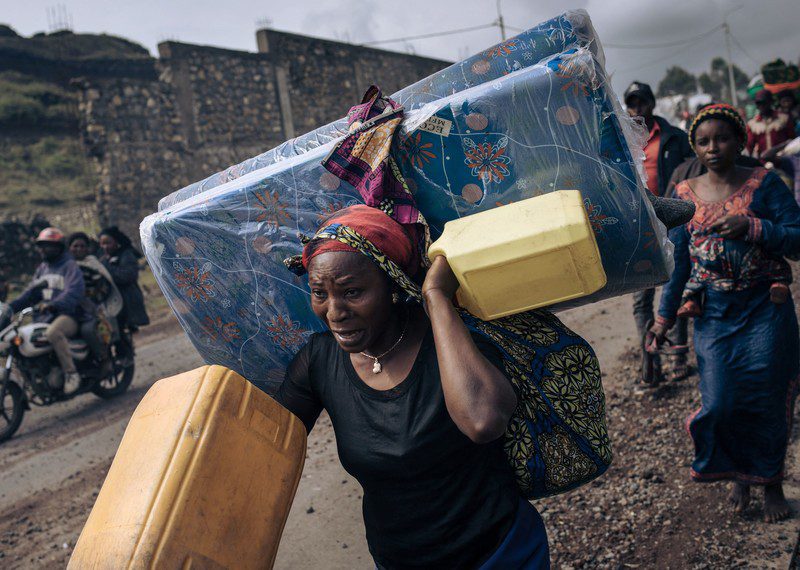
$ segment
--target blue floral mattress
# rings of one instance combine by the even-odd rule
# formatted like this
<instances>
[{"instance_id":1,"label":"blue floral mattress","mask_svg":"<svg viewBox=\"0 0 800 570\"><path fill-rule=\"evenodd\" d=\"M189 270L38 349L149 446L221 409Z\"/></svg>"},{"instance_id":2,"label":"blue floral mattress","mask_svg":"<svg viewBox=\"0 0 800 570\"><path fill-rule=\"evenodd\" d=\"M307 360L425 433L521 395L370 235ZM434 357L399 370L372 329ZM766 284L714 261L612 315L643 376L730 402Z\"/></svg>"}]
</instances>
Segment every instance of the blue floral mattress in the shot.
<instances>
[{"instance_id":1,"label":"blue floral mattress","mask_svg":"<svg viewBox=\"0 0 800 570\"><path fill-rule=\"evenodd\" d=\"M669 277L671 256L665 230L656 220L638 173L642 151L633 141L638 139L609 88L596 46L578 45L446 97L438 97L407 112L393 152L436 238L447 220L560 189L580 189L597 238L609 284L592 296L572 301L568 306L577 306L661 283ZM280 160L257 165L258 157L245 163L234 179L222 183L221 174L202 191L193 191L144 220L141 230L146 256L167 299L194 345L208 362L226 365L269 392L281 381L287 363L312 332L324 329L311 310L306 282L285 269L282 260L301 251L298 233L313 234L323 218L340 208L363 201L355 190L322 168L321 163L336 142L334 137L327 143L282 155ZM514 39L489 51L503 57L514 52Z\"/></svg>"},{"instance_id":2,"label":"blue floral mattress","mask_svg":"<svg viewBox=\"0 0 800 570\"><path fill-rule=\"evenodd\" d=\"M604 56L588 14L583 10L570 11L538 25L505 42L498 44L403 89L390 96L408 110L412 110L431 102L535 64L554 55L576 47L585 47L591 50L602 65ZM309 151L343 136L347 131L347 121L343 118L306 134L287 141L277 147L172 193L159 201L159 211L168 208L187 198L218 186L252 171Z\"/></svg>"}]
</instances>

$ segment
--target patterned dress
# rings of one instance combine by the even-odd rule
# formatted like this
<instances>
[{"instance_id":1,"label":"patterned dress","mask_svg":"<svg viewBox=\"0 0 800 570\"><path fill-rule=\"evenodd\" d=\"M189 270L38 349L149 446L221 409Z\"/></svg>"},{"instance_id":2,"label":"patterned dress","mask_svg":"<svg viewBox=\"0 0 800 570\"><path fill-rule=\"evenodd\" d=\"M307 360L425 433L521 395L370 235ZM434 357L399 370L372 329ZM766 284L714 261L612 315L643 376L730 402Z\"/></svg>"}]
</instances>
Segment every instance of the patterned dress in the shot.
<instances>
[{"instance_id":1,"label":"patterned dress","mask_svg":"<svg viewBox=\"0 0 800 570\"><path fill-rule=\"evenodd\" d=\"M702 481L729 479L752 484L767 484L781 481L800 364L800 340L793 301L777 305L770 300L769 289L771 282L791 282L791 268L783 256L800 254L800 210L790 191L776 175L758 167L737 191L723 201L706 202L696 196L687 180L676 187L677 197L695 202L697 212L691 222L670 232L670 238L675 245L675 270L662 295L658 318L664 323L674 320L686 284L705 290L702 316L695 317L694 340L700 375L701 407L687 419L687 428L695 444L695 457L691 471L692 478ZM747 234L740 239L723 239L708 230L721 217L732 215L746 216L751 220Z\"/></svg>"}]
</instances>

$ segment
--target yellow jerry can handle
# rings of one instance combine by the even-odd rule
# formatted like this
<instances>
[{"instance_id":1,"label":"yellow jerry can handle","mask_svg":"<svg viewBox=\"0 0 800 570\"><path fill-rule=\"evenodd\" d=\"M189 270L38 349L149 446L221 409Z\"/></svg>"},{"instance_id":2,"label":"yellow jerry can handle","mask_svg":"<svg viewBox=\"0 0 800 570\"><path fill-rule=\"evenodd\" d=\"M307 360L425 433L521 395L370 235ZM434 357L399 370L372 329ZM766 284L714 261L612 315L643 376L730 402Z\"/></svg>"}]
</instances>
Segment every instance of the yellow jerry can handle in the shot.
<instances>
[{"instance_id":1,"label":"yellow jerry can handle","mask_svg":"<svg viewBox=\"0 0 800 570\"><path fill-rule=\"evenodd\" d=\"M460 305L479 318L489 320L589 295L603 287L607 281L595 235L590 223L580 191L576 190L558 190L543 195L469 215L446 223L441 236L429 247L428 256L431 261L440 255L446 258L459 283L456 295Z\"/></svg>"}]
</instances>

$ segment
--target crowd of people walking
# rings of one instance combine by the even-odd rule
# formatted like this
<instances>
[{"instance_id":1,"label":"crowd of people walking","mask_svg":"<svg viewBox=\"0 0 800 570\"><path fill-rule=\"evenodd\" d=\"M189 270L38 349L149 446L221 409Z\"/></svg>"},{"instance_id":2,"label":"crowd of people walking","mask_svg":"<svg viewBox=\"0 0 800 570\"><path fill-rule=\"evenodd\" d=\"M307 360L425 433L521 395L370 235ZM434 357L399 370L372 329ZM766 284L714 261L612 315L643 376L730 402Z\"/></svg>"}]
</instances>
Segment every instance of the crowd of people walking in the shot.
<instances>
[{"instance_id":1,"label":"crowd of people walking","mask_svg":"<svg viewBox=\"0 0 800 570\"><path fill-rule=\"evenodd\" d=\"M754 98L759 112L747 123L738 109L726 104L705 104L693 117L688 134L653 115L655 99L648 85L636 82L626 91L625 102L630 114L641 119L649 131L644 160L648 191L692 202L697 210L689 223L670 231L676 269L663 289L657 314L653 316L653 289L634 294L634 315L642 343L642 379L649 384L682 380L692 372L687 365L689 319L693 320L693 344L700 378L701 408L691 413L685 424L694 444L695 455L690 474L695 481L732 481L730 500L738 513L749 506L751 486L764 487L764 519L771 522L787 518L791 512L782 490L785 456L790 434L800 361L797 314L789 289L793 274L787 260L800 255L800 208L789 185L794 183L792 163L779 155L796 136L797 107L792 92L778 96L779 106L769 91L760 91Z\"/></svg>"}]
</instances>

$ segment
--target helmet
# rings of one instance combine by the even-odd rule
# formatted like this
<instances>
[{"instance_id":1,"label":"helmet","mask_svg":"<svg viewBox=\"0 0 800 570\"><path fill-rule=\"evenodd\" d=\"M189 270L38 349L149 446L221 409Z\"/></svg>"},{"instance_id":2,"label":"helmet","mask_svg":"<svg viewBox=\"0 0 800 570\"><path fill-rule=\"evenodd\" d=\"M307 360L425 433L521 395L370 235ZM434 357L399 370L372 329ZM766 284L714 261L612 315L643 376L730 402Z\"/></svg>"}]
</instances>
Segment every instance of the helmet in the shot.
<instances>
[{"instance_id":1,"label":"helmet","mask_svg":"<svg viewBox=\"0 0 800 570\"><path fill-rule=\"evenodd\" d=\"M52 227L47 227L41 231L36 239L36 243L53 243L64 244L64 234L58 228Z\"/></svg>"}]
</instances>

